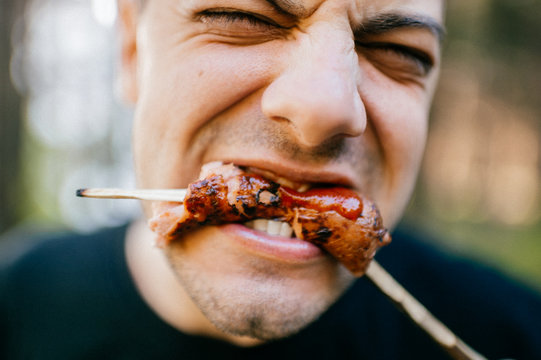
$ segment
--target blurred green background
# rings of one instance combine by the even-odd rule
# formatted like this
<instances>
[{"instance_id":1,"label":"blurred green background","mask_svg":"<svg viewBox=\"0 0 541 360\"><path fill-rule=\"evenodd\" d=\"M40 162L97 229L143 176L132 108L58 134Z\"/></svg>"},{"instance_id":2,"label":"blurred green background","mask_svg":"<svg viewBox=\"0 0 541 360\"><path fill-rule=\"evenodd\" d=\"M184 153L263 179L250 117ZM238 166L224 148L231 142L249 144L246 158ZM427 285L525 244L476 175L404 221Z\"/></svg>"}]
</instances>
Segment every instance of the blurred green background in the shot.
<instances>
[{"instance_id":1,"label":"blurred green background","mask_svg":"<svg viewBox=\"0 0 541 360\"><path fill-rule=\"evenodd\" d=\"M440 85L434 104L428 148L416 191L404 222L436 235L443 247L491 265L541 291L541 22L537 19L541 13L541 2L532 0L454 0L448 2L447 36ZM0 242L9 243L19 232L30 232L43 227L91 231L99 227L120 224L138 215L139 209L136 203L77 199L73 196L75 188L93 186L134 187L129 150L131 111L118 102L114 85L116 62L115 1L108 0L1 0L0 9L0 202Z\"/></svg>"}]
</instances>

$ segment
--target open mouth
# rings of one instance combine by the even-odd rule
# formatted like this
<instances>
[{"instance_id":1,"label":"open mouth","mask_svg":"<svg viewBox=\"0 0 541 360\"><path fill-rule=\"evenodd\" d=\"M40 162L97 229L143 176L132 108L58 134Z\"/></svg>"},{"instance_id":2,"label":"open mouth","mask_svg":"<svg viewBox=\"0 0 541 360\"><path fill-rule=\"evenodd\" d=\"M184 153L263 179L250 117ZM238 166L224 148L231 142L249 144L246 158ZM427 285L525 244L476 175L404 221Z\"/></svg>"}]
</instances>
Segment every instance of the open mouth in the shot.
<instances>
[{"instance_id":1,"label":"open mouth","mask_svg":"<svg viewBox=\"0 0 541 360\"><path fill-rule=\"evenodd\" d=\"M338 260L354 274L362 274L378 248L390 242L390 236L384 227L378 210L374 203L358 194L341 177L315 172L293 172L294 182L265 170L220 163L209 163L204 166L199 180L189 185L189 193L181 205L164 204L156 209L157 213L150 221L150 227L160 235L157 240L159 246L167 246L171 241L180 240L184 234L202 226L223 225L222 229L238 229L231 232L234 238L254 249L265 249L266 253L293 258L305 258L319 254L321 248ZM310 182L297 182L304 177ZM258 232L269 236L257 236ZM289 240L294 234L296 239Z\"/></svg>"},{"instance_id":2,"label":"open mouth","mask_svg":"<svg viewBox=\"0 0 541 360\"><path fill-rule=\"evenodd\" d=\"M295 235L292 227L286 222L276 220L260 219L256 219L243 223L243 225L254 230L260 231L273 236L291 237L295 237ZM245 168L245 170L262 176L269 180L277 183L282 186L287 187L301 193L305 192L311 188L312 188L311 184L296 182L277 175L269 171L259 169L251 167Z\"/></svg>"},{"instance_id":3,"label":"open mouth","mask_svg":"<svg viewBox=\"0 0 541 360\"><path fill-rule=\"evenodd\" d=\"M335 187L335 184L312 183L295 181L276 174L271 171L253 167L245 167L239 166L240 169L249 173L253 173L261 176L269 180L278 184L283 187L291 189L299 193L305 193L311 189ZM290 224L286 222L274 219L255 219L241 224L251 229L263 232L269 235L285 237L298 237Z\"/></svg>"},{"instance_id":4,"label":"open mouth","mask_svg":"<svg viewBox=\"0 0 541 360\"><path fill-rule=\"evenodd\" d=\"M259 219L255 219L242 224L251 229L263 232L269 235L287 237L295 237L293 228L286 222L277 220ZM300 193L306 192L314 186L313 184L294 181L278 175L270 171L252 167L240 167L247 172L257 174L284 187L292 189Z\"/></svg>"}]
</instances>

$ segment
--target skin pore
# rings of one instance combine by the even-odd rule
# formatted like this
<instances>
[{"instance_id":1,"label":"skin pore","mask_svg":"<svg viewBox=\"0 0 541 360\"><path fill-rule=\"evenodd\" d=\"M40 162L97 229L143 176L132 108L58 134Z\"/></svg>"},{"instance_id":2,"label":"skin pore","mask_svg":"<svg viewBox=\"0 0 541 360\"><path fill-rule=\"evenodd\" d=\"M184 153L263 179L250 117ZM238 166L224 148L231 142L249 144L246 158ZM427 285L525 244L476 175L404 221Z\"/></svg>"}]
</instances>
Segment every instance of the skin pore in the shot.
<instances>
[{"instance_id":1,"label":"skin pore","mask_svg":"<svg viewBox=\"0 0 541 360\"><path fill-rule=\"evenodd\" d=\"M424 148L429 109L438 73L443 2L427 0L168 0L147 2L144 11L139 11L137 0L119 0L122 36L122 85L124 94L135 106L133 145L138 185L145 188L183 188L196 179L202 165L211 161L221 161L259 168L299 182L337 184L367 195L378 204L387 227L392 228L399 219L411 194ZM134 280L146 302L166 322L186 333L217 337L241 345L250 345L294 334L316 319L345 292L355 279L340 264L326 254L293 261L259 252L255 246L244 246L251 241L242 225L205 227L175 241L162 251L153 247L153 235L142 222L131 227L127 241L127 257ZM272 239L261 235L261 240L272 245ZM151 215L149 204L144 204L147 216Z\"/></svg>"}]
</instances>

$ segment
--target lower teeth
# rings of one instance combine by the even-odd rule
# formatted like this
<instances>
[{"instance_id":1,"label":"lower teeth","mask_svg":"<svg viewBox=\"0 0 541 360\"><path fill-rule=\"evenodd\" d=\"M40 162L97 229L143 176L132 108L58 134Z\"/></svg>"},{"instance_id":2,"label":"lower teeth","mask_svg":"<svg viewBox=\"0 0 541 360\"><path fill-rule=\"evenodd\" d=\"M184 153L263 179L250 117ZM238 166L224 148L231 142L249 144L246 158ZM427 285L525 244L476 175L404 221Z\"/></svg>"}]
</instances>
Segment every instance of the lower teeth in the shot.
<instances>
[{"instance_id":1,"label":"lower teeth","mask_svg":"<svg viewBox=\"0 0 541 360\"><path fill-rule=\"evenodd\" d=\"M257 219L245 223L245 227L246 226L256 230L264 232L271 235L277 235L285 237L291 237L293 234L293 230L288 223L279 221L262 219Z\"/></svg>"}]
</instances>

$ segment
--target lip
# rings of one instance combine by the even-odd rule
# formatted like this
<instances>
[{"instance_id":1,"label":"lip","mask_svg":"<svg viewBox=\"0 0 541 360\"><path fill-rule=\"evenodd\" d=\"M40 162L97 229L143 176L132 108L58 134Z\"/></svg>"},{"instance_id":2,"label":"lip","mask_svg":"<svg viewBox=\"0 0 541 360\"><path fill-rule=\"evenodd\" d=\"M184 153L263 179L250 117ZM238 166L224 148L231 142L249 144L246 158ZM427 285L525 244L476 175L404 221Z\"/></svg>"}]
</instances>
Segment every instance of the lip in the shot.
<instances>
[{"instance_id":1,"label":"lip","mask_svg":"<svg viewBox=\"0 0 541 360\"><path fill-rule=\"evenodd\" d=\"M259 256L276 260L287 263L298 264L307 264L325 257L324 252L316 246L306 241L296 238L270 235L266 233L252 229L240 224L227 224L218 226L218 229L239 246L246 250Z\"/></svg>"},{"instance_id":2,"label":"lip","mask_svg":"<svg viewBox=\"0 0 541 360\"><path fill-rule=\"evenodd\" d=\"M282 177L296 183L327 184L349 188L355 188L355 173L349 169L344 169L344 166L328 164L317 166L311 166L304 164L290 161L286 159L269 156L265 159L251 159L227 158L215 159L224 163L232 163L237 166L258 169L270 172L279 177Z\"/></svg>"}]
</instances>

